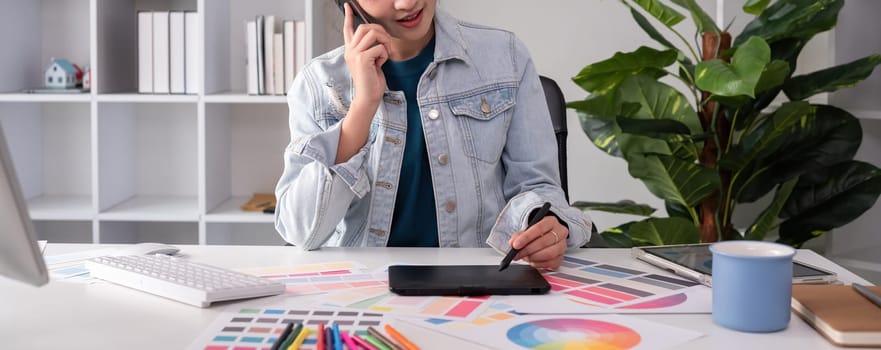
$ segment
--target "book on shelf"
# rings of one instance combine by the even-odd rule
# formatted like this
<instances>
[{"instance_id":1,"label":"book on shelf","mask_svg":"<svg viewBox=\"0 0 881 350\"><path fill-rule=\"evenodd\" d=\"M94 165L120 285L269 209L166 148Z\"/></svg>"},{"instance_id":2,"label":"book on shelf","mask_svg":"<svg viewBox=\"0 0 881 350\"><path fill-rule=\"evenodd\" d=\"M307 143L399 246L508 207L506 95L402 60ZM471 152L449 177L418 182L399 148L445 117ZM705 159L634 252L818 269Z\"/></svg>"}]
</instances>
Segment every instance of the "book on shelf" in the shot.
<instances>
[{"instance_id":1,"label":"book on shelf","mask_svg":"<svg viewBox=\"0 0 881 350\"><path fill-rule=\"evenodd\" d=\"M265 16L256 16L256 32L257 36L256 38L257 60L257 94L261 95L266 94L265 71L264 67L265 65L265 42L264 38L265 32L264 28L265 24Z\"/></svg>"},{"instance_id":2,"label":"book on shelf","mask_svg":"<svg viewBox=\"0 0 881 350\"><path fill-rule=\"evenodd\" d=\"M138 12L138 92L143 93L153 93L153 12Z\"/></svg>"},{"instance_id":3,"label":"book on shelf","mask_svg":"<svg viewBox=\"0 0 881 350\"><path fill-rule=\"evenodd\" d=\"M166 11L157 11L153 13L153 93L168 94L170 91L170 84L169 80L170 70L169 21L169 17L170 13Z\"/></svg>"},{"instance_id":4,"label":"book on shelf","mask_svg":"<svg viewBox=\"0 0 881 350\"><path fill-rule=\"evenodd\" d=\"M792 292L792 310L831 342L841 346L881 346L881 308L860 294L849 285L822 285L794 284ZM881 293L881 287L866 287L876 293Z\"/></svg>"},{"instance_id":5,"label":"book on shelf","mask_svg":"<svg viewBox=\"0 0 881 350\"><path fill-rule=\"evenodd\" d=\"M257 29L257 24L256 20L246 22L246 33L245 37L247 57L246 58L247 80L247 94L251 95L255 95L259 94L258 83L259 85L258 76Z\"/></svg>"},{"instance_id":6,"label":"book on shelf","mask_svg":"<svg viewBox=\"0 0 881 350\"><path fill-rule=\"evenodd\" d=\"M274 36L276 26L275 15L266 15L264 18L264 68L264 72L265 94L270 95L275 95L274 62Z\"/></svg>"},{"instance_id":7,"label":"book on shelf","mask_svg":"<svg viewBox=\"0 0 881 350\"><path fill-rule=\"evenodd\" d=\"M185 17L183 12L170 12L169 17L169 92L173 94L182 94L186 93L185 46Z\"/></svg>"},{"instance_id":8,"label":"book on shelf","mask_svg":"<svg viewBox=\"0 0 881 350\"><path fill-rule=\"evenodd\" d=\"M295 24L296 28L295 29L296 39L295 37L296 49L296 74L300 74L302 71L307 61L306 42L306 25L304 21L296 21Z\"/></svg>"},{"instance_id":9,"label":"book on shelf","mask_svg":"<svg viewBox=\"0 0 881 350\"><path fill-rule=\"evenodd\" d=\"M295 62L296 58L295 53L296 53L295 38L295 25L294 21L284 21L284 32L283 36L284 42L284 89L285 94L290 88L294 77L296 73L295 69L296 65Z\"/></svg>"},{"instance_id":10,"label":"book on shelf","mask_svg":"<svg viewBox=\"0 0 881 350\"><path fill-rule=\"evenodd\" d=\"M198 49L199 43L198 31L199 25L197 12L185 12L185 72L186 76L185 83L185 92L188 94L198 94L199 90L199 70L202 66L199 61Z\"/></svg>"},{"instance_id":11,"label":"book on shelf","mask_svg":"<svg viewBox=\"0 0 881 350\"><path fill-rule=\"evenodd\" d=\"M284 68L285 64L284 59L284 48L283 43L284 41L282 33L275 33L273 43L274 60L273 74L274 86L273 90L276 96L284 94Z\"/></svg>"}]
</instances>

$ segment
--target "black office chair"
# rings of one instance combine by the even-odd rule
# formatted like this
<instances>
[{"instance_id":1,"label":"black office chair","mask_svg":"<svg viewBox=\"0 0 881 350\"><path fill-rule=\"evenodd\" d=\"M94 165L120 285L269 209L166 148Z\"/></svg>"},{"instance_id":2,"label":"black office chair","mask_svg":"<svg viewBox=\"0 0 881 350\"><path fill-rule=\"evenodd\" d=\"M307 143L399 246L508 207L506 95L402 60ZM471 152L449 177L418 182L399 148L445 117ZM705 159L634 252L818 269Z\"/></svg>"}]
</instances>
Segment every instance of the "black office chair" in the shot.
<instances>
[{"instance_id":1,"label":"black office chair","mask_svg":"<svg viewBox=\"0 0 881 350\"><path fill-rule=\"evenodd\" d=\"M558 163L560 174L560 181L566 201L569 202L568 185L566 140L568 135L566 107L565 100L561 90L556 82L552 79L541 75L540 79L548 107L556 139L558 151ZM610 247L605 240L599 235L595 224L591 227L592 233L589 242L583 247L600 248Z\"/></svg>"}]
</instances>

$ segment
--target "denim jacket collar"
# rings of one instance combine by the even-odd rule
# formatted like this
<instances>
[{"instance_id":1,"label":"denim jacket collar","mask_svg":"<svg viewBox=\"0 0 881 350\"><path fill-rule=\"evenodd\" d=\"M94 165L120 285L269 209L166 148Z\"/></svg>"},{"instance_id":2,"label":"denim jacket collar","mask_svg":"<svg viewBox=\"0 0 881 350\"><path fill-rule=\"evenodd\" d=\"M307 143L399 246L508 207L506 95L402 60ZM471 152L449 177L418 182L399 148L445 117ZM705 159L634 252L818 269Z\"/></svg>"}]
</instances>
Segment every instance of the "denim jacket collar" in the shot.
<instances>
[{"instance_id":1,"label":"denim jacket collar","mask_svg":"<svg viewBox=\"0 0 881 350\"><path fill-rule=\"evenodd\" d=\"M440 9L437 9L435 16L435 28L436 44L434 57L436 62L439 62L451 59L458 59L468 63L468 57L467 49L464 44L465 40L461 33L458 20Z\"/></svg>"}]
</instances>

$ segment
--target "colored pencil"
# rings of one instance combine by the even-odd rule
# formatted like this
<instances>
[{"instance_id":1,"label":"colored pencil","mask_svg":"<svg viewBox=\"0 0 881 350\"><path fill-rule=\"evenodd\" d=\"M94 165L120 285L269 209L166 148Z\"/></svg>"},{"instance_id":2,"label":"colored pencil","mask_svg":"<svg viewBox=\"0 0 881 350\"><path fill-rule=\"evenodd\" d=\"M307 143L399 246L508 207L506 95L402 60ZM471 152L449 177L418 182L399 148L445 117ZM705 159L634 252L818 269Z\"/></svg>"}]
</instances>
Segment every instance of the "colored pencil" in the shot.
<instances>
[{"instance_id":1,"label":"colored pencil","mask_svg":"<svg viewBox=\"0 0 881 350\"><path fill-rule=\"evenodd\" d=\"M311 329L304 327L300 333L295 339L292 343L287 349L288 350L299 350L305 340L311 332Z\"/></svg>"},{"instance_id":2,"label":"colored pencil","mask_svg":"<svg viewBox=\"0 0 881 350\"><path fill-rule=\"evenodd\" d=\"M358 345L368 350L379 350L379 349L368 342L364 339L363 339L355 333L353 332L351 336L351 339Z\"/></svg>"},{"instance_id":3,"label":"colored pencil","mask_svg":"<svg viewBox=\"0 0 881 350\"><path fill-rule=\"evenodd\" d=\"M333 340L332 327L328 324L324 329L325 334L324 337L325 350L333 350Z\"/></svg>"},{"instance_id":4,"label":"colored pencil","mask_svg":"<svg viewBox=\"0 0 881 350\"><path fill-rule=\"evenodd\" d=\"M411 341L404 336L389 324L386 324L384 327L388 334L401 345L408 350L420 350L420 348Z\"/></svg>"},{"instance_id":5,"label":"colored pencil","mask_svg":"<svg viewBox=\"0 0 881 350\"><path fill-rule=\"evenodd\" d=\"M316 349L319 350L325 350L325 342L324 338L325 334L324 330L325 328L323 323L319 323L318 325L317 336Z\"/></svg>"},{"instance_id":6,"label":"colored pencil","mask_svg":"<svg viewBox=\"0 0 881 350\"><path fill-rule=\"evenodd\" d=\"M388 347L393 350L405 350L405 349L387 337L374 327L370 326L368 328L368 333Z\"/></svg>"},{"instance_id":7,"label":"colored pencil","mask_svg":"<svg viewBox=\"0 0 881 350\"><path fill-rule=\"evenodd\" d=\"M283 350L289 349L290 345L294 342L295 338L302 332L303 332L304 327L302 323L297 323L294 327L290 334L281 345L278 349Z\"/></svg>"},{"instance_id":8,"label":"colored pencil","mask_svg":"<svg viewBox=\"0 0 881 350\"><path fill-rule=\"evenodd\" d=\"M342 350L342 343L338 323L334 322L332 325L333 341L333 350Z\"/></svg>"},{"instance_id":9,"label":"colored pencil","mask_svg":"<svg viewBox=\"0 0 881 350\"><path fill-rule=\"evenodd\" d=\"M380 350L392 350L392 349L382 342L375 338L371 335L365 335L364 338L367 342L371 344Z\"/></svg>"},{"instance_id":10,"label":"colored pencil","mask_svg":"<svg viewBox=\"0 0 881 350\"><path fill-rule=\"evenodd\" d=\"M271 350L279 350L281 346L290 334L292 330L293 326L293 323L287 323L283 331L272 345Z\"/></svg>"},{"instance_id":11,"label":"colored pencil","mask_svg":"<svg viewBox=\"0 0 881 350\"><path fill-rule=\"evenodd\" d=\"M345 331L340 331L340 335L343 341L350 350L358 350L358 348L354 341L348 335Z\"/></svg>"}]
</instances>

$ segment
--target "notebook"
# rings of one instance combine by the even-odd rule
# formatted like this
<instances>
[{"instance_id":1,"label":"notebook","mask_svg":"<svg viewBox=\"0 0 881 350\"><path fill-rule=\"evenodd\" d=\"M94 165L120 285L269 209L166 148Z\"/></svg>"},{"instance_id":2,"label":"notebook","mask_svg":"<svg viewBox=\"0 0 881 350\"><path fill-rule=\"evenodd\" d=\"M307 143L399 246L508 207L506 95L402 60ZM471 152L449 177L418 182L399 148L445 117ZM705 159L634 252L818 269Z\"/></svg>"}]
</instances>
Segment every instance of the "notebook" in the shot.
<instances>
[{"instance_id":1,"label":"notebook","mask_svg":"<svg viewBox=\"0 0 881 350\"><path fill-rule=\"evenodd\" d=\"M849 285L793 285L792 296L792 309L802 318L830 341L841 346L881 346L881 308L861 295ZM876 293L881 293L881 286L866 287Z\"/></svg>"}]
</instances>

